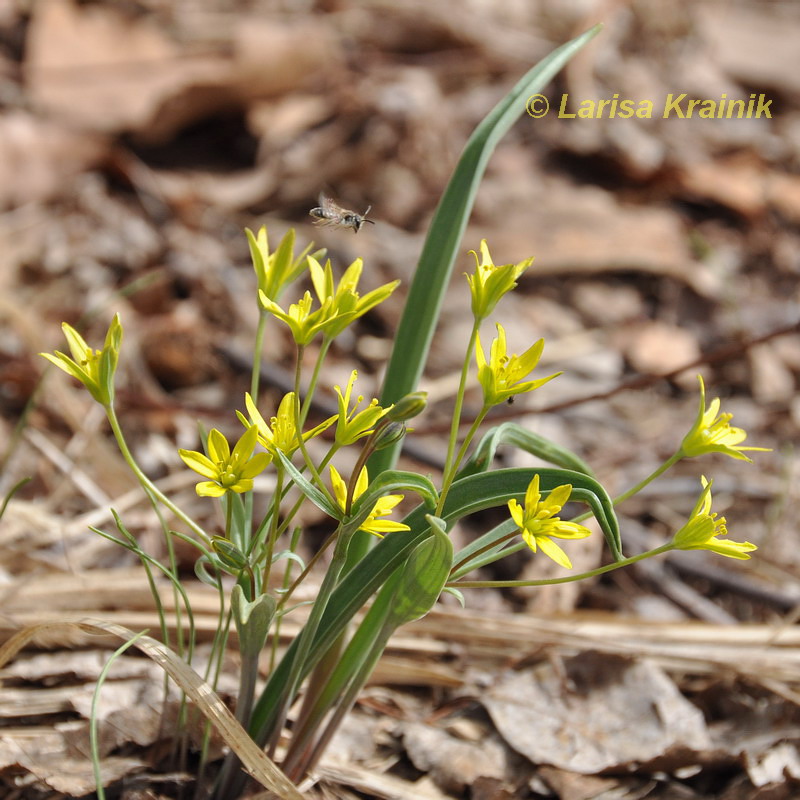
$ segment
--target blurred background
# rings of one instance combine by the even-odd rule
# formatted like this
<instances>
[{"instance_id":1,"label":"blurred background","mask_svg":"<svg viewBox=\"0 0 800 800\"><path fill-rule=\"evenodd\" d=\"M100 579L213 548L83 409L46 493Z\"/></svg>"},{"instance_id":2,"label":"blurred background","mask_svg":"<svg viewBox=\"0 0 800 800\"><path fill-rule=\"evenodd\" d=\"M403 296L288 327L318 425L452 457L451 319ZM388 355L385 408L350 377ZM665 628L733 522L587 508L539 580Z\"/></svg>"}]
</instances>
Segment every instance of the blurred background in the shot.
<instances>
[{"instance_id":1,"label":"blurred background","mask_svg":"<svg viewBox=\"0 0 800 800\"><path fill-rule=\"evenodd\" d=\"M243 229L267 225L272 246L293 226L300 243L325 247L339 273L357 256L365 259L364 290L398 277L404 282L394 296L336 341L321 384L343 384L358 367L362 391L376 393L430 217L472 129L530 66L562 43L601 21L606 27L545 90L550 113L521 119L498 147L479 192L423 383L432 403L413 434L417 467L436 472L470 323L465 273L475 264L468 251L487 238L496 264L536 257L517 291L496 309L514 353L545 336L541 375L563 369L563 376L498 412L568 446L589 462L612 494L625 490L674 452L698 411L698 372L755 445L774 448L754 465L721 457L683 465L620 510L631 548L662 542L684 522L698 495L700 473L715 477L715 509L727 517L732 537L761 546L747 565L701 558L667 571L634 570L596 582L545 592L470 593L470 608L567 613L578 607L667 620L771 621L792 610L800 594L797 518L800 226L800 4L786 0L663 3L656 0L276 1L275 0L18 1L0 4L0 494L28 475L32 477L1 521L0 572L13 587L32 575L72 573L131 564L115 549L86 531L87 520L109 521L104 509L128 505L130 529L155 537L151 519L127 493L135 486L114 450L102 415L86 393L36 355L64 346L59 324L65 319L98 344L113 313L120 312L126 332L119 378L119 413L141 464L189 506L197 502L175 447L198 448L196 419L232 434L240 428L231 411L242 407L257 316L254 278ZM758 118L661 118L667 97L685 93L687 100L765 99L770 111ZM284 389L294 350L282 326L269 328L262 407L269 417ZM308 213L322 190L376 222L359 232L314 227ZM580 118L581 106L613 98L654 104L652 118ZM579 569L599 563L600 536L572 556ZM542 566L522 558L496 577L541 575ZM43 611L18 595L17 619ZM472 393L465 416L478 412L479 399ZM534 463L507 452L506 465Z\"/></svg>"}]
</instances>

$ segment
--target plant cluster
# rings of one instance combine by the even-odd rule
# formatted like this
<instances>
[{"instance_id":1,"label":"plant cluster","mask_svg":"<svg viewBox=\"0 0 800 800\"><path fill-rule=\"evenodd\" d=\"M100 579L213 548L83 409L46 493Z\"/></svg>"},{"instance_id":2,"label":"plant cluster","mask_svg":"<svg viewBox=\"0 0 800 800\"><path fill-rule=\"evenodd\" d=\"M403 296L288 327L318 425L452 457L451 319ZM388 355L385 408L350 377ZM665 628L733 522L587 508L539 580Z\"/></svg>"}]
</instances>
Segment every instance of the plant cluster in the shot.
<instances>
[{"instance_id":1,"label":"plant cluster","mask_svg":"<svg viewBox=\"0 0 800 800\"><path fill-rule=\"evenodd\" d=\"M260 310L250 390L236 414L243 432L232 442L215 428L202 435L202 449L178 451L185 465L199 475L197 494L221 505L225 529L212 534L164 494L134 461L115 410L115 373L121 355L122 323L114 317L102 348L94 350L72 326L62 325L70 352L43 355L82 384L104 409L121 452L162 518L168 556L165 564L144 551L117 516L117 532L96 531L139 555L155 588L155 572L167 575L184 609L173 646L191 663L195 646L191 608L179 577L173 545L176 536L197 548L196 574L220 592L219 627L205 678L214 686L231 630L236 630L241 662L236 717L252 738L296 784L312 769L397 628L426 614L444 591L460 595L467 588L555 583L590 577L669 550L704 549L737 559L748 559L754 545L727 537L726 521L711 510L711 482L702 476L698 502L686 523L665 545L626 559L614 507L685 458L717 452L748 461L744 430L732 427L717 398L707 405L701 378L698 415L672 457L630 490L613 501L587 465L574 453L513 423L482 430L488 413L494 406L538 390L558 375L534 375L545 345L542 339L512 353L500 322L490 344L479 332L534 260L495 265L486 241L480 243L468 281L473 325L465 350L441 481L393 467L409 421L425 408L425 395L416 388L479 179L492 147L524 109L524 100L598 31L593 30L556 51L527 75L475 131L436 213L405 308L381 399L359 395L355 370L334 388L339 412L313 426L307 421L323 364L336 337L396 291L397 280L362 295L358 289L363 262L357 259L341 273L309 245L297 254L293 229L271 251L266 228L247 233L257 284L254 298ZM525 548L550 558L566 571L573 567L562 544L593 535L582 521L592 515L607 543L610 563L593 571L541 581L483 581L476 571ZM294 342L294 387L271 409L258 401L262 343L269 324L287 326ZM306 564L297 551L304 532L296 522L303 503L314 503L330 520L330 536ZM449 532L457 521L478 510L506 507L507 519L455 553ZM495 450L504 443L536 455L547 467L492 469ZM236 797L243 778L232 755L216 779L216 797ZM483 399L480 411L461 436L464 397L475 370ZM324 564L324 576L312 604L300 611L294 595L314 567ZM300 631L285 651L278 650L282 620L289 614L306 614ZM312 287L287 305L280 298L303 277ZM418 497L417 505L400 520L392 517L407 494ZM562 516L569 501L589 506L585 515L570 519ZM259 667L266 667L266 686L256 692ZM309 376L303 373L307 353L315 356ZM291 736L284 724L292 714Z\"/></svg>"}]
</instances>

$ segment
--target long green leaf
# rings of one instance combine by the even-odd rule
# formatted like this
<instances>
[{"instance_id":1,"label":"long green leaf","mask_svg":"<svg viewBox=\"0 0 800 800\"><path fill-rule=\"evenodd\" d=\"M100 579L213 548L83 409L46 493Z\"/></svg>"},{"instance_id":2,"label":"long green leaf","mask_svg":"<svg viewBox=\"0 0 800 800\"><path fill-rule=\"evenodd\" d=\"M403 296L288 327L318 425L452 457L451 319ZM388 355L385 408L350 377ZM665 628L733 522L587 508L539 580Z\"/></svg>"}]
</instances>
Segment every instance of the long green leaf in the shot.
<instances>
[{"instance_id":1,"label":"long green leaf","mask_svg":"<svg viewBox=\"0 0 800 800\"><path fill-rule=\"evenodd\" d=\"M286 455L278 449L277 453L284 468L302 493L327 515L337 520L341 521L344 517L342 509L332 505L321 491L308 481Z\"/></svg>"},{"instance_id":2,"label":"long green leaf","mask_svg":"<svg viewBox=\"0 0 800 800\"><path fill-rule=\"evenodd\" d=\"M510 445L523 450L557 466L592 476L592 470L583 460L569 450L512 422L506 422L491 429L485 433L469 459L460 471L459 478L487 471L490 467L499 446Z\"/></svg>"},{"instance_id":3,"label":"long green leaf","mask_svg":"<svg viewBox=\"0 0 800 800\"><path fill-rule=\"evenodd\" d=\"M507 519L468 545L456 554L454 558L454 563L462 565L458 569L454 569L450 577L451 581L456 579L484 565L499 559L502 551L511 547L516 548L516 544L509 544L506 537L518 529L513 519Z\"/></svg>"},{"instance_id":4,"label":"long green leaf","mask_svg":"<svg viewBox=\"0 0 800 800\"><path fill-rule=\"evenodd\" d=\"M474 202L476 194L490 156L500 140L525 111L527 98L544 87L567 62L602 29L597 25L585 33L553 51L528 72L480 123L471 136L436 210L424 245L395 340L385 379L381 400L383 406L393 403L406 394L415 390L424 367L454 263ZM370 461L370 474L375 475L395 464L401 447L399 442L376 453Z\"/></svg>"},{"instance_id":5,"label":"long green leaf","mask_svg":"<svg viewBox=\"0 0 800 800\"><path fill-rule=\"evenodd\" d=\"M430 524L426 519L426 509L420 505L403 520L412 530L389 534L378 542L350 571L333 593L301 667L305 676L359 610L397 568L404 564L415 547L430 535ZM573 484L573 497L589 504L604 530L607 540L619 539L618 526L610 499L601 485L593 479L580 473L557 469L529 469L499 470L454 481L441 516L448 523L481 510L506 504L510 498L522 499L533 474L539 474L541 493L546 493L565 483ZM254 710L250 730L257 742L263 743L272 722L272 717L295 666L297 639L271 676Z\"/></svg>"},{"instance_id":6,"label":"long green leaf","mask_svg":"<svg viewBox=\"0 0 800 800\"><path fill-rule=\"evenodd\" d=\"M10 501L13 497L15 493L21 489L25 485L33 479L30 477L25 477L19 481L13 486L10 489L3 500L2 505L0 505L0 519L3 516Z\"/></svg>"},{"instance_id":7,"label":"long green leaf","mask_svg":"<svg viewBox=\"0 0 800 800\"><path fill-rule=\"evenodd\" d=\"M611 499L603 487L597 480L582 473L561 469L518 468L497 470L470 476L455 481L449 492L442 517L449 522L485 509L504 505L512 498L519 500L523 498L528 485L534 474L540 475L540 489L543 494L561 485L568 484L573 485L571 499L588 504L601 527L615 561L622 558L619 528ZM424 511L418 507L404 520L413 530L424 516Z\"/></svg>"},{"instance_id":8,"label":"long green leaf","mask_svg":"<svg viewBox=\"0 0 800 800\"><path fill-rule=\"evenodd\" d=\"M453 266L483 173L495 146L525 110L526 99L546 85L574 54L600 31L601 26L597 26L554 51L528 72L478 126L468 142L436 211L424 246L398 331L382 394L382 404L387 405L415 389L425 363ZM388 535L364 556L366 536L358 543L353 541L350 548L355 565L341 584L336 588L316 629L310 649L297 666L303 673L301 680L341 633L356 613L430 532L421 507L406 519L412 531ZM286 688L299 683L294 673L298 650L298 636L272 674L253 712L250 730L259 743L265 741L284 702ZM369 472L376 477L396 464L400 442L373 455ZM451 489L443 516L459 516L459 508L465 508L464 481L457 481ZM550 476L542 470L542 491L554 488L558 483L548 484ZM521 497L528 484L521 481L516 494ZM473 485L467 488L481 492L481 486ZM604 512L606 503L598 503L598 508ZM611 519L616 521L609 503Z\"/></svg>"}]
</instances>

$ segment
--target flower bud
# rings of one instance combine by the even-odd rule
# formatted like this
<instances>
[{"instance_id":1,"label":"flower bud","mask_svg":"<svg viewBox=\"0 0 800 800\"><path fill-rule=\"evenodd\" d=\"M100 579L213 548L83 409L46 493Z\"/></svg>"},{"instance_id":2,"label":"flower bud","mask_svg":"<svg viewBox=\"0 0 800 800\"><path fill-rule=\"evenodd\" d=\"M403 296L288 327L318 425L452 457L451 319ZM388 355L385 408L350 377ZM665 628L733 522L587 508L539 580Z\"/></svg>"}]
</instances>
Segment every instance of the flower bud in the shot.
<instances>
[{"instance_id":1,"label":"flower bud","mask_svg":"<svg viewBox=\"0 0 800 800\"><path fill-rule=\"evenodd\" d=\"M225 569L234 574L240 573L249 566L247 559L243 553L229 540L223 537L215 536L211 538L211 544L214 551L219 558L221 564Z\"/></svg>"},{"instance_id":2,"label":"flower bud","mask_svg":"<svg viewBox=\"0 0 800 800\"><path fill-rule=\"evenodd\" d=\"M388 412L386 417L393 422L402 422L417 416L424 410L427 404L427 392L421 391L417 391L408 394L401 398Z\"/></svg>"},{"instance_id":3,"label":"flower bud","mask_svg":"<svg viewBox=\"0 0 800 800\"><path fill-rule=\"evenodd\" d=\"M394 444L405 436L406 432L406 427L404 423L400 422L390 422L380 428L376 432L372 448L375 451L388 447Z\"/></svg>"},{"instance_id":4,"label":"flower bud","mask_svg":"<svg viewBox=\"0 0 800 800\"><path fill-rule=\"evenodd\" d=\"M414 548L405 562L399 567L400 575L387 624L397 627L425 616L437 601L449 577L453 560L453 544L447 533L445 521L432 515L425 515L430 525L430 535Z\"/></svg>"}]
</instances>

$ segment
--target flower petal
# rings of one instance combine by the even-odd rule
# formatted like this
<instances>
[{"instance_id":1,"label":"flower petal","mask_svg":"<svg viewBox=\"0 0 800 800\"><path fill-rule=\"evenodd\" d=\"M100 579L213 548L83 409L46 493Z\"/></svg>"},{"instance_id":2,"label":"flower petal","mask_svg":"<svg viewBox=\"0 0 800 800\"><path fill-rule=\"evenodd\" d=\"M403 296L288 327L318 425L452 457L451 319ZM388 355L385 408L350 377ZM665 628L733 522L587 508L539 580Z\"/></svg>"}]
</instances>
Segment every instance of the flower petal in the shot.
<instances>
[{"instance_id":1,"label":"flower petal","mask_svg":"<svg viewBox=\"0 0 800 800\"><path fill-rule=\"evenodd\" d=\"M199 496L218 497L222 496L226 490L220 485L212 481L209 481L196 484L196 492Z\"/></svg>"},{"instance_id":2,"label":"flower petal","mask_svg":"<svg viewBox=\"0 0 800 800\"><path fill-rule=\"evenodd\" d=\"M219 470L216 464L201 452L179 449L178 453L180 457L189 468L203 476L212 479L217 478L219 474Z\"/></svg>"},{"instance_id":3,"label":"flower petal","mask_svg":"<svg viewBox=\"0 0 800 800\"><path fill-rule=\"evenodd\" d=\"M544 554L561 566L567 569L572 569L572 564L567 555L561 547L546 536L537 537L538 544Z\"/></svg>"}]
</instances>

